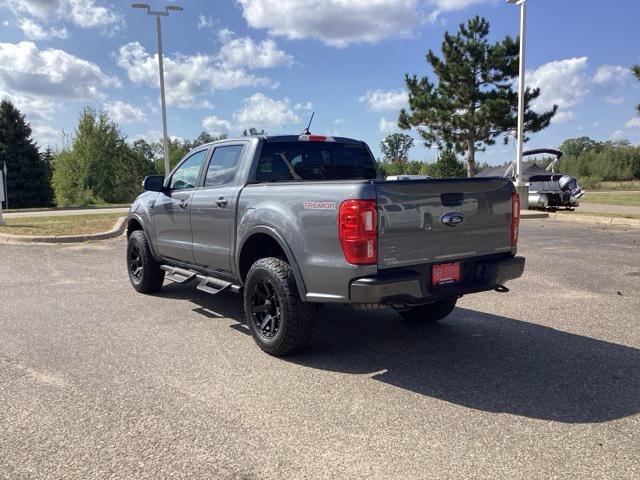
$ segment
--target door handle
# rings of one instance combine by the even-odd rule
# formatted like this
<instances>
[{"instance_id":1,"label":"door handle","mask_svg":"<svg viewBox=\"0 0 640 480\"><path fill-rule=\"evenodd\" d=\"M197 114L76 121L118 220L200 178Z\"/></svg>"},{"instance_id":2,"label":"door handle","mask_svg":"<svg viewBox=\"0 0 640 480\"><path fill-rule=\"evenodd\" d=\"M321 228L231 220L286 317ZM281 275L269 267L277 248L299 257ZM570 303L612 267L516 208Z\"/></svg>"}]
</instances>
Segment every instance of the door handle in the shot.
<instances>
[{"instance_id":1,"label":"door handle","mask_svg":"<svg viewBox=\"0 0 640 480\"><path fill-rule=\"evenodd\" d=\"M228 205L228 200L223 197L219 197L217 201L215 202L217 206L222 208Z\"/></svg>"},{"instance_id":2,"label":"door handle","mask_svg":"<svg viewBox=\"0 0 640 480\"><path fill-rule=\"evenodd\" d=\"M188 202L185 200L181 200L178 204L180 208L186 208L188 206Z\"/></svg>"}]
</instances>

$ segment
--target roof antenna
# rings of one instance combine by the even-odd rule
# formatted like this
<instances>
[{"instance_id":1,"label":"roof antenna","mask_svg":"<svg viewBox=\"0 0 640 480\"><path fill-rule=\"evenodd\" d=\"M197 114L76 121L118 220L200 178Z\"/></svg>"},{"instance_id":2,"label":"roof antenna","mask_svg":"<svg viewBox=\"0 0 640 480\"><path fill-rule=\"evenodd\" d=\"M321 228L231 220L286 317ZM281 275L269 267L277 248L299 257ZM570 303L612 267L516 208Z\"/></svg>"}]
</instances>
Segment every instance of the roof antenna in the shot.
<instances>
[{"instance_id":1,"label":"roof antenna","mask_svg":"<svg viewBox=\"0 0 640 480\"><path fill-rule=\"evenodd\" d=\"M315 114L313 111L309 122L308 125L302 133L304 135L311 135L310 128L311 125Z\"/></svg>"}]
</instances>

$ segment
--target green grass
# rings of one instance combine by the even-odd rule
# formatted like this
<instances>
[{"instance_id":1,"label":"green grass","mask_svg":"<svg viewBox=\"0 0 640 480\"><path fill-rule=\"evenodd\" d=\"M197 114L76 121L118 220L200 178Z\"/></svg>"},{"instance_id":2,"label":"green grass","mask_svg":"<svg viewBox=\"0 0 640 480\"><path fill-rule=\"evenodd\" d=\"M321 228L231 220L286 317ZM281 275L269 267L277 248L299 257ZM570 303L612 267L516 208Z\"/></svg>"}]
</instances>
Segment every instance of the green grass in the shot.
<instances>
[{"instance_id":1,"label":"green grass","mask_svg":"<svg viewBox=\"0 0 640 480\"><path fill-rule=\"evenodd\" d=\"M558 215L567 216L589 216L596 217L613 218L611 217L619 218L640 219L640 214L629 213L609 212L588 212L576 211L572 212L570 211L560 210L556 212Z\"/></svg>"},{"instance_id":2,"label":"green grass","mask_svg":"<svg viewBox=\"0 0 640 480\"><path fill-rule=\"evenodd\" d=\"M604 191L608 191L612 190L616 191L635 190L640 190L640 180L629 180L625 181L605 181L601 182L599 188L596 190Z\"/></svg>"},{"instance_id":3,"label":"green grass","mask_svg":"<svg viewBox=\"0 0 640 480\"><path fill-rule=\"evenodd\" d=\"M609 205L640 206L640 191L630 191L626 192L622 191L612 192L596 192L587 192L585 196L579 201L582 203L587 204L591 203Z\"/></svg>"},{"instance_id":4,"label":"green grass","mask_svg":"<svg viewBox=\"0 0 640 480\"><path fill-rule=\"evenodd\" d=\"M5 225L0 226L0 233L16 235L57 236L64 235L80 235L105 232L113 228L117 219L124 215L121 213L111 213L107 214L77 215L67 215L44 217L31 217L5 218Z\"/></svg>"}]
</instances>

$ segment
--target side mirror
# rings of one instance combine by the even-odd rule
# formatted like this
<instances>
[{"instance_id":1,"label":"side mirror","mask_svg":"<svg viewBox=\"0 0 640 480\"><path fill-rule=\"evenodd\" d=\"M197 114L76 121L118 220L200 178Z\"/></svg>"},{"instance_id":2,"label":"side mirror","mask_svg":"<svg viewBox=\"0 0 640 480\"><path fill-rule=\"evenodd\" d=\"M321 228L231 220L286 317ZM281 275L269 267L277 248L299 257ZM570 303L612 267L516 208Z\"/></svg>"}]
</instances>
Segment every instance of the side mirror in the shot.
<instances>
[{"instance_id":1,"label":"side mirror","mask_svg":"<svg viewBox=\"0 0 640 480\"><path fill-rule=\"evenodd\" d=\"M164 184L164 175L152 175L144 178L142 185L143 190L147 191L162 192Z\"/></svg>"}]
</instances>

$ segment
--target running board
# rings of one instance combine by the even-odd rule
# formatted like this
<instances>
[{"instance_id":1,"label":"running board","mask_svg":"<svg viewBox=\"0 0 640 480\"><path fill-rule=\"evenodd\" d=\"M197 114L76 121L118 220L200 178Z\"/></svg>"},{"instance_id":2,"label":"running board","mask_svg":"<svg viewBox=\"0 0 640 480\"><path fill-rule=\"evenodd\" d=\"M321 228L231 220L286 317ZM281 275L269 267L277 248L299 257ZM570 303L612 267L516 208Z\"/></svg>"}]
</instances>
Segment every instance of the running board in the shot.
<instances>
[{"instance_id":1,"label":"running board","mask_svg":"<svg viewBox=\"0 0 640 480\"><path fill-rule=\"evenodd\" d=\"M196 272L189 270L171 266L165 265L161 265L161 269L168 273L164 276L169 280L178 283L185 283L191 280L197 276Z\"/></svg>"}]
</instances>

